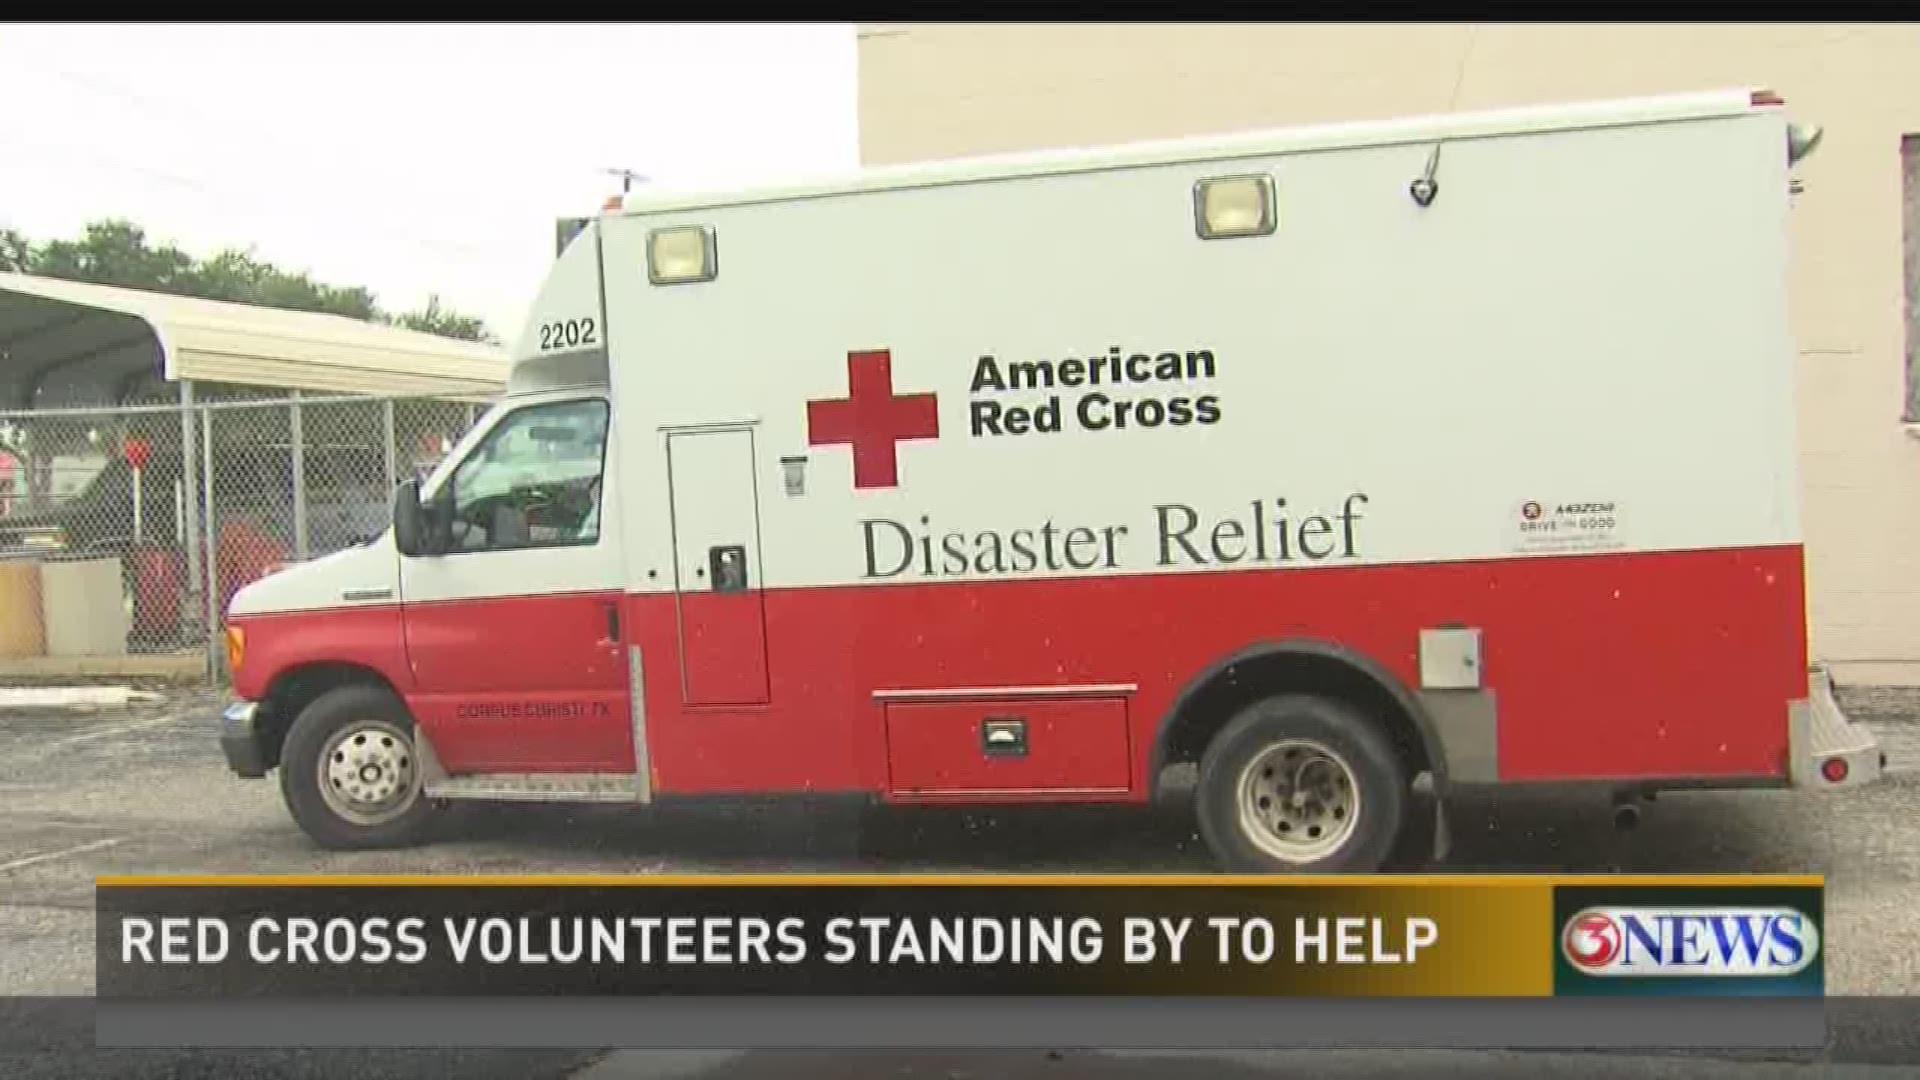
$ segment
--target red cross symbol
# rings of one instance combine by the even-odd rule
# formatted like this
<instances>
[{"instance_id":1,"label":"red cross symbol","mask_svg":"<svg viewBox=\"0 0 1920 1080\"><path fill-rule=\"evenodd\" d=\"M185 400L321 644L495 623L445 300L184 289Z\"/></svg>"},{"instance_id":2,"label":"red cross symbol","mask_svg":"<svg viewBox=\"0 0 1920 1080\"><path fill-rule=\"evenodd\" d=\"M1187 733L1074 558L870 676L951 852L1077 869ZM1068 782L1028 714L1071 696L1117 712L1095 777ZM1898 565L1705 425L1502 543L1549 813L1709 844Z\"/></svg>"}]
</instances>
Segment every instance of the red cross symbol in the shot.
<instances>
[{"instance_id":1,"label":"red cross symbol","mask_svg":"<svg viewBox=\"0 0 1920 1080\"><path fill-rule=\"evenodd\" d=\"M897 487L896 444L902 440L938 437L937 394L928 393L894 396L889 350L853 351L848 354L849 398L807 401L809 445L852 444L855 488Z\"/></svg>"}]
</instances>

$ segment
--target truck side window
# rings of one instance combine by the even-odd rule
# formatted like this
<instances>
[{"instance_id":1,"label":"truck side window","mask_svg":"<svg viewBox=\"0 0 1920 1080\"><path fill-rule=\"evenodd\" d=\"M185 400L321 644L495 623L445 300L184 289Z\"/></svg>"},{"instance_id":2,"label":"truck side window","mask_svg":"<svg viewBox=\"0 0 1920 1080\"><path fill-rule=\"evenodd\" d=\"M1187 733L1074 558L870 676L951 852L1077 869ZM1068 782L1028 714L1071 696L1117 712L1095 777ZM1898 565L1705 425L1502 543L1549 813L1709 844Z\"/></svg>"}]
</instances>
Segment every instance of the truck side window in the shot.
<instances>
[{"instance_id":1,"label":"truck side window","mask_svg":"<svg viewBox=\"0 0 1920 1080\"><path fill-rule=\"evenodd\" d=\"M502 420L456 469L451 479L452 491L451 551L460 552L593 544L598 540L608 409L605 400L592 399L528 406Z\"/></svg>"}]
</instances>

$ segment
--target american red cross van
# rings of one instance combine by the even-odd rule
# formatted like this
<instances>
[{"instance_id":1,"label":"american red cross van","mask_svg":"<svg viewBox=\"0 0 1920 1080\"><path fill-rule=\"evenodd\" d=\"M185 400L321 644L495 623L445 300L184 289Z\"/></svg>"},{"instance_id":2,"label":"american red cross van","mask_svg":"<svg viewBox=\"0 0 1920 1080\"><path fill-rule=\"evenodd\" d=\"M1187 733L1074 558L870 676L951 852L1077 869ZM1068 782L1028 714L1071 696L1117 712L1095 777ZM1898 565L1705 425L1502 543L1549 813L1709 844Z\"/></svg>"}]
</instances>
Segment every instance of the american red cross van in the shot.
<instances>
[{"instance_id":1,"label":"american red cross van","mask_svg":"<svg viewBox=\"0 0 1920 1080\"><path fill-rule=\"evenodd\" d=\"M1197 824L1223 866L1245 870L1374 870L1395 847L1421 774L1445 797L1466 786L1591 782L1630 800L1670 786L1846 786L1873 780L1885 763L1873 739L1843 716L1807 648L1787 284L1791 165L1812 143L1769 92L1739 91L1313 128L873 171L843 184L633 202L590 220L559 254L516 349L508 393L426 479L398 489L393 528L377 540L254 582L233 599L226 632L235 690L221 740L236 773L278 776L293 817L321 845L413 843L448 800L587 800L641 805L707 798L850 795L896 804L1148 802L1178 765L1197 766Z\"/></svg>"}]
</instances>

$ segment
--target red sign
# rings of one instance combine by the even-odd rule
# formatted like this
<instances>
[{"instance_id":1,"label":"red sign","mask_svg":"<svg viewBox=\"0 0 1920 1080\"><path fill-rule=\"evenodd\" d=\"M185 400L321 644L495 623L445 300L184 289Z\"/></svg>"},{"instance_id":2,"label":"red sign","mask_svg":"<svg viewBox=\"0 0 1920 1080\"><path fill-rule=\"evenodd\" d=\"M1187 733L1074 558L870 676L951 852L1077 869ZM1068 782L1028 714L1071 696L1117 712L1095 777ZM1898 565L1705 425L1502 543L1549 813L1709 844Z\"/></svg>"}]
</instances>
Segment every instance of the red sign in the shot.
<instances>
[{"instance_id":1,"label":"red sign","mask_svg":"<svg viewBox=\"0 0 1920 1080\"><path fill-rule=\"evenodd\" d=\"M151 449L150 444L146 439L129 437L125 440L123 446L123 455L131 467L136 470L142 470L150 457Z\"/></svg>"}]
</instances>

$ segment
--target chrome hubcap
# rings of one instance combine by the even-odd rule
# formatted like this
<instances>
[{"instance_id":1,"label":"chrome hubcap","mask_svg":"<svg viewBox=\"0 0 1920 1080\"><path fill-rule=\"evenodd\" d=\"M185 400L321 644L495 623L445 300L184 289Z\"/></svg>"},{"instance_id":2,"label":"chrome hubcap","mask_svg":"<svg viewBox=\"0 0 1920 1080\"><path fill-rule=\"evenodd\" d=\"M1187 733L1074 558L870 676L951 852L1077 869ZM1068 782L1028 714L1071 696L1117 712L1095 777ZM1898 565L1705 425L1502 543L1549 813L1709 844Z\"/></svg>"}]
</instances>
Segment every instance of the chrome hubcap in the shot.
<instances>
[{"instance_id":1,"label":"chrome hubcap","mask_svg":"<svg viewBox=\"0 0 1920 1080\"><path fill-rule=\"evenodd\" d=\"M1238 780L1239 825L1246 837L1265 853L1281 861L1296 864L1317 861L1340 849L1353 835L1361 810L1359 790L1351 767L1335 750L1315 740L1293 737L1273 743L1249 762Z\"/></svg>"},{"instance_id":2,"label":"chrome hubcap","mask_svg":"<svg viewBox=\"0 0 1920 1080\"><path fill-rule=\"evenodd\" d=\"M319 758L319 786L324 799L334 814L360 825L377 825L398 818L419 798L420 783L409 736L398 727L385 721L370 720L350 723L329 740Z\"/></svg>"}]
</instances>

